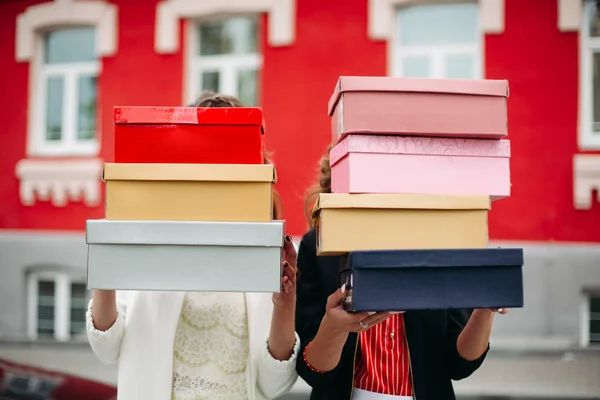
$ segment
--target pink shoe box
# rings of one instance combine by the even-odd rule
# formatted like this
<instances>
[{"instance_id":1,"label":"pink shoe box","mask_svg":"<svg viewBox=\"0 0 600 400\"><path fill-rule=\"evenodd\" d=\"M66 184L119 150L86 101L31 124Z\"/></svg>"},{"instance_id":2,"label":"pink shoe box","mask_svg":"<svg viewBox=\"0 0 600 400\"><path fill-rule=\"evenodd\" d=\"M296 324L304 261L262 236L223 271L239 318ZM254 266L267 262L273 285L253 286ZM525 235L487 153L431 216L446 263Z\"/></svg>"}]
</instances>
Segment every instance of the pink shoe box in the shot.
<instances>
[{"instance_id":1,"label":"pink shoe box","mask_svg":"<svg viewBox=\"0 0 600 400\"><path fill-rule=\"evenodd\" d=\"M392 136L388 135L350 135L346 136L330 151L332 193L397 194L405 193L428 194L475 195L486 195L495 200L510 196L510 141L504 140Z\"/></svg>"},{"instance_id":2,"label":"pink shoe box","mask_svg":"<svg viewBox=\"0 0 600 400\"><path fill-rule=\"evenodd\" d=\"M416 136L500 139L507 136L507 117L506 102L508 95L508 82L504 80L432 79L424 78L359 77L340 77L329 103L329 114L332 118L332 136L335 144L348 133L404 135Z\"/></svg>"}]
</instances>

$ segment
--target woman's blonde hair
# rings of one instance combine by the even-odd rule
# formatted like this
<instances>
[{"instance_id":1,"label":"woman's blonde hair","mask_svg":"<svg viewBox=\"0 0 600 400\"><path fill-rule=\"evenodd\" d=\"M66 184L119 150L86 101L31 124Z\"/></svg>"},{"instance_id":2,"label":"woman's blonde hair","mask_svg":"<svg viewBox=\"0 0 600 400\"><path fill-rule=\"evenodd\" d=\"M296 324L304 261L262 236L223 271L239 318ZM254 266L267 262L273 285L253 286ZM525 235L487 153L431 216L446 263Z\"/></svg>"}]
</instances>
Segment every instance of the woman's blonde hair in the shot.
<instances>
[{"instance_id":1,"label":"woman's blonde hair","mask_svg":"<svg viewBox=\"0 0 600 400\"><path fill-rule=\"evenodd\" d=\"M326 154L320 159L319 168L319 177L318 182L309 189L305 201L305 215L311 229L315 227L315 221L312 215L313 206L320 193L331 193L331 181L330 154L333 145L330 144L327 148Z\"/></svg>"},{"instance_id":2,"label":"woman's blonde hair","mask_svg":"<svg viewBox=\"0 0 600 400\"><path fill-rule=\"evenodd\" d=\"M246 107L237 97L222 94L211 91L203 91L195 101L188 105L188 107L198 107L202 108L219 107ZM275 189L273 189L273 219L277 220L282 217L283 209L281 198ZM263 162L265 164L274 164L268 159L272 154L266 151L265 150Z\"/></svg>"}]
</instances>

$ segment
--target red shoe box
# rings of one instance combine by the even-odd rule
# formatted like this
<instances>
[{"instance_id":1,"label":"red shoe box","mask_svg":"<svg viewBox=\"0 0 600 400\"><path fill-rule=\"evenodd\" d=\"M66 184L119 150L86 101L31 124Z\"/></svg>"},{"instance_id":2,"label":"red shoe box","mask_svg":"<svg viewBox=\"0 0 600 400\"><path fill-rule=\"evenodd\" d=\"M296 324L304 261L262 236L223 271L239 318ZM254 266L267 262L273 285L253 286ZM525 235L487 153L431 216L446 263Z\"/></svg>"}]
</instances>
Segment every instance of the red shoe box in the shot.
<instances>
[{"instance_id":1,"label":"red shoe box","mask_svg":"<svg viewBox=\"0 0 600 400\"><path fill-rule=\"evenodd\" d=\"M262 164L264 156L263 138L264 128L262 108L206 108L184 107L114 107L115 140L115 163L165 163L218 164Z\"/></svg>"}]
</instances>

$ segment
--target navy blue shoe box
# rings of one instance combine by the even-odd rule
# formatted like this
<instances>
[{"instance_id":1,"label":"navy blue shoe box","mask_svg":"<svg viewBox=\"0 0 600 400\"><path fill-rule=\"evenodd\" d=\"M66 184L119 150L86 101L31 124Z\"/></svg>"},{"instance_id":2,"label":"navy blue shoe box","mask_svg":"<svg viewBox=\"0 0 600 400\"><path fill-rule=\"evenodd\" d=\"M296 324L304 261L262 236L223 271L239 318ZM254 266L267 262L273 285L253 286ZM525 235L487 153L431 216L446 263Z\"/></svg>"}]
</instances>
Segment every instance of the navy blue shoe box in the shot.
<instances>
[{"instance_id":1,"label":"navy blue shoe box","mask_svg":"<svg viewBox=\"0 0 600 400\"><path fill-rule=\"evenodd\" d=\"M340 285L345 283L348 289L344 304L346 310L352 312L375 311L394 311L493 308L523 308L523 280L522 276L523 250L515 248L508 249L490 248L486 249L416 250L365 251L347 253L342 258L340 269Z\"/></svg>"}]
</instances>

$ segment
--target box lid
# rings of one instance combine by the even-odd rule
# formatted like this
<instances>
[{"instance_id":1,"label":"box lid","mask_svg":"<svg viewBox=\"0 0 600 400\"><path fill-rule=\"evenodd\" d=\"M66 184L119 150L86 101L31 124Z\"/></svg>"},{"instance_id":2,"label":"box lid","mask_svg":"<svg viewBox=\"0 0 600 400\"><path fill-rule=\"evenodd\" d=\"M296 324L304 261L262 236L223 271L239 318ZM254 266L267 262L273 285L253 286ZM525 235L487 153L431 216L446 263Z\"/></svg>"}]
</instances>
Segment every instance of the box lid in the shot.
<instances>
[{"instance_id":1,"label":"box lid","mask_svg":"<svg viewBox=\"0 0 600 400\"><path fill-rule=\"evenodd\" d=\"M329 115L332 115L342 93L347 92L422 92L489 96L508 97L509 93L508 85L508 81L504 80L460 79L424 78L371 77L365 76L341 76L338 80L334 92L329 101L328 107L329 111Z\"/></svg>"},{"instance_id":2,"label":"box lid","mask_svg":"<svg viewBox=\"0 0 600 400\"><path fill-rule=\"evenodd\" d=\"M140 106L115 106L113 110L114 124L189 124L212 125L264 125L263 114L262 109L257 107L235 107L231 108L223 107L211 107L207 108L189 107L162 107Z\"/></svg>"},{"instance_id":3,"label":"box lid","mask_svg":"<svg viewBox=\"0 0 600 400\"><path fill-rule=\"evenodd\" d=\"M320 193L313 208L313 217L315 217L321 209L349 209L440 209L455 210L489 210L491 206L491 201L489 196L447 195L425 194L342 194Z\"/></svg>"},{"instance_id":4,"label":"box lid","mask_svg":"<svg viewBox=\"0 0 600 400\"><path fill-rule=\"evenodd\" d=\"M141 163L106 163L103 168L102 175L102 181L119 180L170 181L221 181L244 182L276 182L276 173L273 164L163 164Z\"/></svg>"},{"instance_id":5,"label":"box lid","mask_svg":"<svg viewBox=\"0 0 600 400\"><path fill-rule=\"evenodd\" d=\"M524 262L523 257L523 249L517 248L491 248L487 249L455 249L433 250L393 250L371 251L358 251L345 254L341 259L340 270L352 269L373 268L431 267L490 267L513 266L522 266Z\"/></svg>"},{"instance_id":6,"label":"box lid","mask_svg":"<svg viewBox=\"0 0 600 400\"><path fill-rule=\"evenodd\" d=\"M86 243L91 244L130 244L153 245L199 245L283 247L285 221L276 221L261 223L239 222L209 222L175 221L116 221L101 219L99 220L86 220Z\"/></svg>"},{"instance_id":7,"label":"box lid","mask_svg":"<svg viewBox=\"0 0 600 400\"><path fill-rule=\"evenodd\" d=\"M333 147L330 153L330 165L333 166L349 153L405 154L416 155L472 156L510 158L510 140L492 140L457 138L427 137L384 135L371 135L349 134Z\"/></svg>"}]
</instances>

